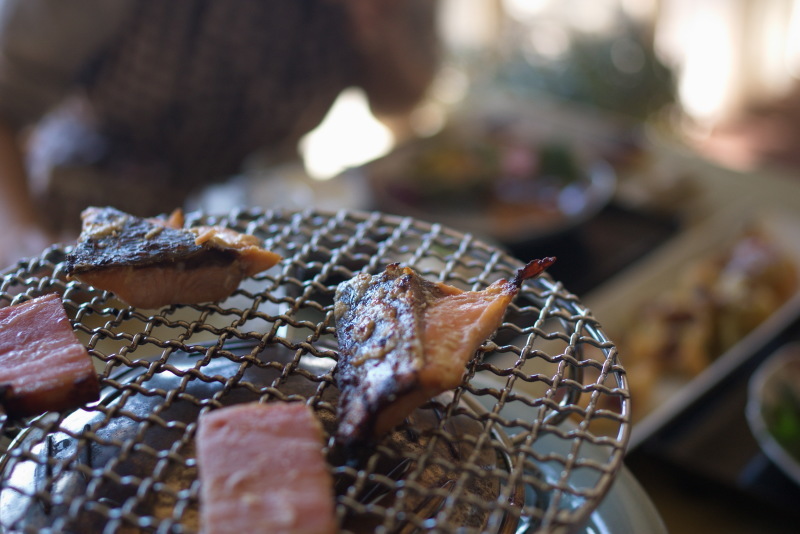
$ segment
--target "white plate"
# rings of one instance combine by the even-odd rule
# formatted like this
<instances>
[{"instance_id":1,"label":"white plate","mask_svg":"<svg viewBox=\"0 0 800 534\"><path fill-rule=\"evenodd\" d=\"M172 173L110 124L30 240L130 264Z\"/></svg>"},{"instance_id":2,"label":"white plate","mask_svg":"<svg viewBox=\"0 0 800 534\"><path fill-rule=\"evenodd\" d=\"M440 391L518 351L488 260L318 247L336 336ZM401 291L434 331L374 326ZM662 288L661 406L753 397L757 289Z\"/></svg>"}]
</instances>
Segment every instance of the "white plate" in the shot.
<instances>
[{"instance_id":1,"label":"white plate","mask_svg":"<svg viewBox=\"0 0 800 534\"><path fill-rule=\"evenodd\" d=\"M598 320L602 328L612 340L620 339L642 304L675 287L683 267L708 254L723 250L734 242L747 224L757 221L778 246L786 253L796 266L800 266L800 218L793 213L778 210L745 212L738 209L721 213L677 237L585 298L584 302ZM662 379L656 385L656 392L644 415L633 426L630 449L635 448L696 401L706 391L740 366L800 314L800 291L796 291L793 296L763 322L724 353L720 355L701 373L689 380ZM625 367L626 356L622 347L619 359Z\"/></svg>"}]
</instances>

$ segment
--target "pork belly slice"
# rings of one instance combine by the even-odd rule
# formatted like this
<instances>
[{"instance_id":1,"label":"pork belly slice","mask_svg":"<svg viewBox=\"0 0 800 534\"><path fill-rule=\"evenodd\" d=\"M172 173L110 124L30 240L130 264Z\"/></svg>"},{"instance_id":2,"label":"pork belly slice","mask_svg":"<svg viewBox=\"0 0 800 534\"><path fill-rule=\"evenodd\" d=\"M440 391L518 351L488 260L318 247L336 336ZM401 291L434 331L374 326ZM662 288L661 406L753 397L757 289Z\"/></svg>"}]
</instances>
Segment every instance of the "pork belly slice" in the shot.
<instances>
[{"instance_id":1,"label":"pork belly slice","mask_svg":"<svg viewBox=\"0 0 800 534\"><path fill-rule=\"evenodd\" d=\"M182 212L176 211L167 219L146 219L133 216L110 207L89 207L82 214L82 231L77 244L67 258L66 265L69 276L101 289L113 292L120 300L135 307L154 308L172 304L194 304L225 299L238 287L243 278L254 275L273 266L281 259L279 255L264 249L257 237L221 227L210 226L183 228Z\"/></svg>"},{"instance_id":2,"label":"pork belly slice","mask_svg":"<svg viewBox=\"0 0 800 534\"><path fill-rule=\"evenodd\" d=\"M99 381L87 350L76 337L59 296L54 293L19 304L0 309L0 397L6 413L13 417L31 416L48 411L68 410L96 400L99 396Z\"/></svg>"},{"instance_id":3,"label":"pork belly slice","mask_svg":"<svg viewBox=\"0 0 800 534\"><path fill-rule=\"evenodd\" d=\"M464 291L444 283L427 281L410 268L391 263L383 273L373 276L363 273L339 285L336 292L334 313L339 351L337 382L341 393L339 402L337 440L346 447L359 446L384 433L403 421L412 411L440 393L456 387L462 383L468 363L482 344L494 333L501 323L508 305L519 291L524 280L537 276L554 262L555 257L532 261L521 269L511 281L500 279L482 291Z\"/></svg>"},{"instance_id":4,"label":"pork belly slice","mask_svg":"<svg viewBox=\"0 0 800 534\"><path fill-rule=\"evenodd\" d=\"M200 518L202 531L207 534L268 532L286 534L326 534L335 532L333 480L322 451L322 426L310 408L302 403L273 402L268 404L252 403L234 405L207 413L199 418L196 447L200 484Z\"/></svg>"}]
</instances>

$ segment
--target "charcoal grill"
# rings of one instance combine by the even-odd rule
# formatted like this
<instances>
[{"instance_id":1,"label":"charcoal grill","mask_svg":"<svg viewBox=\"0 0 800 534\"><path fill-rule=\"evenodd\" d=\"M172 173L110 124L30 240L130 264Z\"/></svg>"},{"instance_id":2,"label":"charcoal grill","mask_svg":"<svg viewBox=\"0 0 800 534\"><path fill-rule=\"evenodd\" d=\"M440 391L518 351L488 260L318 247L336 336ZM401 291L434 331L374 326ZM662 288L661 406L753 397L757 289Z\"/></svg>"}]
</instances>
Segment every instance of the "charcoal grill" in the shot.
<instances>
[{"instance_id":1,"label":"charcoal grill","mask_svg":"<svg viewBox=\"0 0 800 534\"><path fill-rule=\"evenodd\" d=\"M100 401L70 412L51 412L19 422L0 415L0 532L137 532L186 533L198 531L198 481L193 442L198 414L237 402L305 402L315 410L326 430L325 452L336 484L336 513L342 532L578 532L607 492L620 468L630 432L630 400L625 374L614 345L579 299L547 274L524 284L495 335L478 350L462 386L432 400L358 459L343 455L331 437L336 425L336 348L332 306L336 285L359 272L377 273L393 261L414 267L422 276L466 289L482 289L500 277L511 278L522 263L487 243L442 226L373 212L342 212L241 210L222 217L188 213L187 224L219 224L259 236L285 259L277 266L247 281L225 302L142 311L122 304L111 294L65 278L63 260L70 247L57 245L3 272L0 307L52 292L60 293L75 330L93 358L103 389Z\"/></svg>"}]
</instances>

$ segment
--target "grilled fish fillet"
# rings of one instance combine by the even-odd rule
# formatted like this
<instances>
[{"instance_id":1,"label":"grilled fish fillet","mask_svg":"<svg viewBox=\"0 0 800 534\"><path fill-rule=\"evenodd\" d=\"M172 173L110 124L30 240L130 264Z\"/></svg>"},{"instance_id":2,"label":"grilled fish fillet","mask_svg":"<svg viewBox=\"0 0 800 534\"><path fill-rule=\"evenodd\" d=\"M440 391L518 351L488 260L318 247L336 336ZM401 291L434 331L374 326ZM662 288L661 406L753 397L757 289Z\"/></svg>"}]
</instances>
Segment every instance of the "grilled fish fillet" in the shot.
<instances>
[{"instance_id":1,"label":"grilled fish fillet","mask_svg":"<svg viewBox=\"0 0 800 534\"><path fill-rule=\"evenodd\" d=\"M269 404L249 403L230 406L200 416L196 443L197 459L200 483L200 517L202 531L206 534L241 534L261 532L288 534L326 534L335 532L333 480L322 452L322 426L309 407L300 403L273 402Z\"/></svg>"},{"instance_id":2,"label":"grilled fish fillet","mask_svg":"<svg viewBox=\"0 0 800 534\"><path fill-rule=\"evenodd\" d=\"M77 339L58 295L50 294L16 305L0 309L0 399L5 410L9 415L19 417L35 415L50 410L67 410L95 400L99 397L99 381L87 350Z\"/></svg>"},{"instance_id":3,"label":"grilled fish fillet","mask_svg":"<svg viewBox=\"0 0 800 534\"><path fill-rule=\"evenodd\" d=\"M410 268L391 263L383 273L373 276L363 273L339 285L336 292L334 313L339 351L337 383L341 393L339 403L337 440L346 447L358 446L386 432L401 422L415 409L434 396L461 384L468 363L481 345L500 325L508 305L519 291L524 280L537 276L554 262L555 258L530 261L510 282L503 278L481 291L464 291L449 285L427 281Z\"/></svg>"},{"instance_id":4,"label":"grilled fish fillet","mask_svg":"<svg viewBox=\"0 0 800 534\"><path fill-rule=\"evenodd\" d=\"M99 289L110 291L127 304L143 308L155 308L172 304L193 304L227 298L239 285L242 279L272 267L281 259L279 255L262 248L259 238L222 227L204 227L182 228L182 214L178 211L167 220L139 218L109 207L89 207L82 214L82 232L74 249L67 257L67 271L70 277L83 281Z\"/></svg>"}]
</instances>

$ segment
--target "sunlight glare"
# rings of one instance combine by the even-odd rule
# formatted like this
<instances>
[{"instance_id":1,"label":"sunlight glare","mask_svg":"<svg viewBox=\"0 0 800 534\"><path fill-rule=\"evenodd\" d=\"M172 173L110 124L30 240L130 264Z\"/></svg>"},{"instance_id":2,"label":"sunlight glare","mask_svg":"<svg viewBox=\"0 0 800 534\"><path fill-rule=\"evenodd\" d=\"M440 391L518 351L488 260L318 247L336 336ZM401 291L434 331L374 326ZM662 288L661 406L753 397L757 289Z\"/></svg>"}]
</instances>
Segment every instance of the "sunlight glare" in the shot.
<instances>
[{"instance_id":1,"label":"sunlight glare","mask_svg":"<svg viewBox=\"0 0 800 534\"><path fill-rule=\"evenodd\" d=\"M320 125L305 136L301 141L299 147L308 175L315 180L327 180L335 176L348 168L360 165L388 153L394 145L394 137L390 129L376 119L371 113L365 93L358 89L347 89L340 95Z\"/></svg>"}]
</instances>

